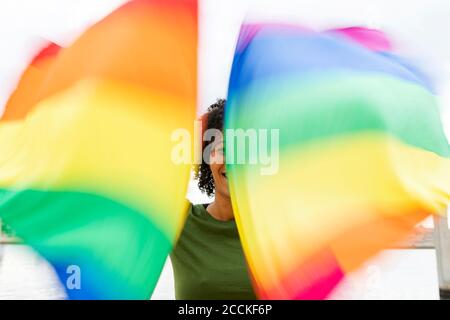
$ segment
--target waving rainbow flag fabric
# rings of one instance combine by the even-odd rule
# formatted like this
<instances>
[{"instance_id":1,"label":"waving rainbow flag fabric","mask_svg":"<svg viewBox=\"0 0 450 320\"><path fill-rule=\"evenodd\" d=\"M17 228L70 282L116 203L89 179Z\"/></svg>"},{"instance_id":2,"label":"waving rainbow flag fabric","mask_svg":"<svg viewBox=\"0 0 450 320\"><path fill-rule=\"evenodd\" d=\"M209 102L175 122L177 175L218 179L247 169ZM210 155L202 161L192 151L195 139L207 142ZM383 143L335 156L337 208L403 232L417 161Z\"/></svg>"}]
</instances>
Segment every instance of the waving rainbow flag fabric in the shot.
<instances>
[{"instance_id":1,"label":"waving rainbow flag fabric","mask_svg":"<svg viewBox=\"0 0 450 320\"><path fill-rule=\"evenodd\" d=\"M326 299L344 277L382 249L402 239L421 221L429 215L442 212L450 199L450 151L441 123L438 107L429 80L406 60L393 53L390 42L382 33L362 28L353 28L316 32L299 27L284 25L243 25L234 58L226 110L226 129L264 129L279 130L279 162L276 172L267 174L267 163L240 164L227 153L227 166L234 209L246 256L259 296L266 299ZM251 150L246 150L255 160L259 156Z\"/></svg>"},{"instance_id":2,"label":"waving rainbow flag fabric","mask_svg":"<svg viewBox=\"0 0 450 320\"><path fill-rule=\"evenodd\" d=\"M157 281L166 258L182 226L188 204L185 197L191 167L172 164L170 135L176 128L191 128L196 113L197 53L197 2L192 0L136 0L127 3L90 28L68 48L61 49L52 44L40 53L26 71L7 105L0 122L0 218L10 225L25 242L33 247L53 265L70 299L149 298ZM71 277L77 269L81 277L77 280Z\"/></svg>"}]
</instances>

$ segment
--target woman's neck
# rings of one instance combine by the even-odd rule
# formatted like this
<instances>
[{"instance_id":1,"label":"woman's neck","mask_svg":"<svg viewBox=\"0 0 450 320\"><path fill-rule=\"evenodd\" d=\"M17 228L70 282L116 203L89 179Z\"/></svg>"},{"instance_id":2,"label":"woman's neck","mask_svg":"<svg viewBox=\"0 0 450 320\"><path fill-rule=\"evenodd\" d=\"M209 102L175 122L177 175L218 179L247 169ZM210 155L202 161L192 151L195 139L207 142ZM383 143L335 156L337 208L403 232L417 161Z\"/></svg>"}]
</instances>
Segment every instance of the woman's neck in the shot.
<instances>
[{"instance_id":1,"label":"woman's neck","mask_svg":"<svg viewBox=\"0 0 450 320\"><path fill-rule=\"evenodd\" d=\"M227 221L232 220L234 219L234 215L230 198L224 196L216 195L215 199L207 208L208 213L214 218L221 221Z\"/></svg>"}]
</instances>

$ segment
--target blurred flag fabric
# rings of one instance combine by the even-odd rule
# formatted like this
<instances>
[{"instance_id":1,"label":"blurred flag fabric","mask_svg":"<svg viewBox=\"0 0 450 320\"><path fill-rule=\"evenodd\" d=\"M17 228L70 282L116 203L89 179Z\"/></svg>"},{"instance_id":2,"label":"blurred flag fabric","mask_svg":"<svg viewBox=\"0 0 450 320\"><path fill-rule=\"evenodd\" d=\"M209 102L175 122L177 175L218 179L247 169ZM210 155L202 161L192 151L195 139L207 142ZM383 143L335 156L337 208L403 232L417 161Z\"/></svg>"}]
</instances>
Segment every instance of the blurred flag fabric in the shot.
<instances>
[{"instance_id":1,"label":"blurred flag fabric","mask_svg":"<svg viewBox=\"0 0 450 320\"><path fill-rule=\"evenodd\" d=\"M234 209L247 260L258 295L264 299L323 299L328 297L345 276L359 267L369 258L408 235L416 224L432 214L439 214L449 204L450 188L450 149L443 130L438 107L429 78L405 58L398 56L388 38L379 31L356 27L317 32L299 26L276 24L244 24L241 29L231 73L225 120L225 129L268 130L269 151L253 149L246 144L247 160L273 155L270 148L276 148L276 141L270 140L272 130L279 130L279 162L275 172L267 172L268 163L238 163L236 146L226 139L227 170Z\"/></svg>"},{"instance_id":2,"label":"blurred flag fabric","mask_svg":"<svg viewBox=\"0 0 450 320\"><path fill-rule=\"evenodd\" d=\"M191 128L196 115L197 73L197 3L193 0L135 0L128 2L82 34L69 48L61 48L52 43L36 57L24 73L0 120L0 215L26 243L34 248L53 265L69 297L76 299L146 299L150 297L167 257L184 222L188 204L185 197L190 171L189 165L175 165L171 159L171 133L178 128ZM73 270L79 270L81 278L75 280Z\"/></svg>"}]
</instances>

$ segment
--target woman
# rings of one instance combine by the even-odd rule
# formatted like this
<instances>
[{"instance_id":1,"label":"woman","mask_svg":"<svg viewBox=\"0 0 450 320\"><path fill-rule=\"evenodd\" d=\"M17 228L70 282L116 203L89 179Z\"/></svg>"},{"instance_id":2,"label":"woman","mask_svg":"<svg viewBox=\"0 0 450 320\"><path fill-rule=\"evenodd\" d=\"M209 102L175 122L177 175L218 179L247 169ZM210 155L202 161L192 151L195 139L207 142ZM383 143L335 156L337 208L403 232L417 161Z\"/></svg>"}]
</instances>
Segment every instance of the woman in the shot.
<instances>
[{"instance_id":1,"label":"woman","mask_svg":"<svg viewBox=\"0 0 450 320\"><path fill-rule=\"evenodd\" d=\"M171 255L171 259L175 278L175 291L176 299L255 299L256 297L252 288L234 217L227 180L223 149L223 141L214 141L214 145L209 156L215 160L208 164L204 158L196 173L200 190L210 196L215 195L214 201L208 205L191 205L188 217L177 244ZM203 119L207 129L217 129L223 132L223 121L225 100L218 100L215 104L211 105Z\"/></svg>"}]
</instances>

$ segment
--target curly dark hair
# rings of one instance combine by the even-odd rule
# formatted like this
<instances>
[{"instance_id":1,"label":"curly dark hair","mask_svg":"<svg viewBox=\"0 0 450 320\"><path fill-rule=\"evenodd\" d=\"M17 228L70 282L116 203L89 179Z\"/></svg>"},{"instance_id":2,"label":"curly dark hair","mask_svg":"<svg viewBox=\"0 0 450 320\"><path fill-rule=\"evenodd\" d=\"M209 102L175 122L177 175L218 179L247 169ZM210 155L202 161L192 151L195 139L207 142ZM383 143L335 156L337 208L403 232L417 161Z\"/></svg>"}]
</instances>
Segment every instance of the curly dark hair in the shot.
<instances>
[{"instance_id":1,"label":"curly dark hair","mask_svg":"<svg viewBox=\"0 0 450 320\"><path fill-rule=\"evenodd\" d=\"M224 113L224 109L226 101L225 99L219 99L208 108L206 113L201 117L202 125L203 130L212 129L217 129L223 132ZM198 186L201 191L205 193L210 197L215 193L215 187L210 165L204 161L202 156L202 163L195 168L195 177L198 181ZM204 143L202 149L202 154L206 146Z\"/></svg>"}]
</instances>

